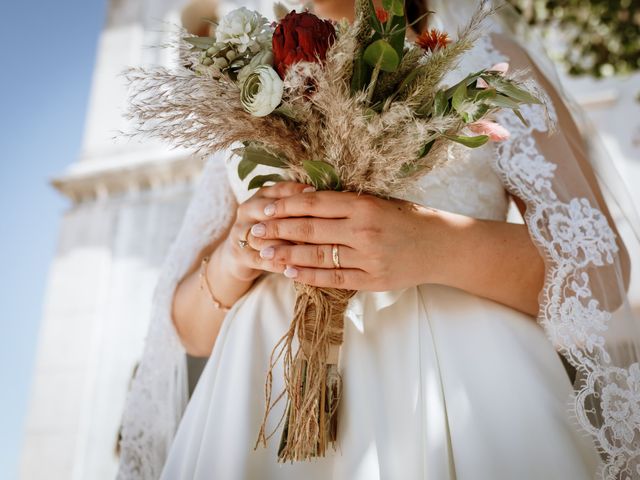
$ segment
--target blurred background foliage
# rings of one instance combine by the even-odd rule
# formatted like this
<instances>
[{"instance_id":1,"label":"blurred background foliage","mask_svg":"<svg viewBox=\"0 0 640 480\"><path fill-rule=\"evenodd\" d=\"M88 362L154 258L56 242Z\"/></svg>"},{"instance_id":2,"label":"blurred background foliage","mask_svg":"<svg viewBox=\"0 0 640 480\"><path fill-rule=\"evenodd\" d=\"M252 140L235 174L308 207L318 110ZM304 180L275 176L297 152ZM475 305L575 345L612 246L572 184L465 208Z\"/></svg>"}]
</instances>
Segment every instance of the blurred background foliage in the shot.
<instances>
[{"instance_id":1,"label":"blurred background foliage","mask_svg":"<svg viewBox=\"0 0 640 480\"><path fill-rule=\"evenodd\" d=\"M562 49L558 59L566 65L568 73L575 76L588 75L599 78L628 74L640 71L640 0L508 0L531 26L538 27L546 36L560 30L567 46Z\"/></svg>"}]
</instances>

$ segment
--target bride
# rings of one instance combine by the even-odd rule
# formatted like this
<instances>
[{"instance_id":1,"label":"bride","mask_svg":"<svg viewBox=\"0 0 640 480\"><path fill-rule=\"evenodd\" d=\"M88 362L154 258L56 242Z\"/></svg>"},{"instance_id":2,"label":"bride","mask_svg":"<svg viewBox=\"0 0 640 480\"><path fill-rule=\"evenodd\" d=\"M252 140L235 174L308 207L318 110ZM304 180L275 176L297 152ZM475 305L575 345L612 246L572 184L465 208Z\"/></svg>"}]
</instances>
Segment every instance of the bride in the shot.
<instances>
[{"instance_id":1,"label":"bride","mask_svg":"<svg viewBox=\"0 0 640 480\"><path fill-rule=\"evenodd\" d=\"M124 417L120 478L207 479L531 479L586 479L613 473L610 478L638 478L637 418L626 418L620 404L625 384L638 407L640 394L631 387L631 378L640 384L640 373L629 360L604 368L590 358L613 358L600 326L621 309L628 276L628 258L597 184L576 126L556 87L538 64L496 20L491 33L463 60L461 72L475 71L505 61L513 69L528 68L548 94L560 131L548 136L541 107L524 108L527 127L509 114L501 114L500 123L509 127L511 137L497 146L474 150L426 176L408 197L389 200L346 192L317 192L310 186L286 181L251 193L235 176L235 163L214 155L208 163L158 287L145 355L134 382ZM357 290L346 313L344 343L340 358L344 387L339 413L338 449L308 463L277 464L277 438L254 450L264 411L264 380L273 347L287 329L293 313L294 282ZM474 8L468 0L429 1L427 6L437 13L427 21L451 34ZM343 0L315 0L315 13L335 20L354 17L354 3ZM187 406L185 354L210 358ZM514 200L527 223L506 222L510 197ZM408 1L407 12L415 19L427 10L422 1ZM279 402L269 420L268 431L275 431L285 403ZM613 367L621 382L601 380L597 391L594 376L608 374ZM281 365L275 366L273 392L283 390ZM600 417L594 416L593 398L602 398Z\"/></svg>"}]
</instances>

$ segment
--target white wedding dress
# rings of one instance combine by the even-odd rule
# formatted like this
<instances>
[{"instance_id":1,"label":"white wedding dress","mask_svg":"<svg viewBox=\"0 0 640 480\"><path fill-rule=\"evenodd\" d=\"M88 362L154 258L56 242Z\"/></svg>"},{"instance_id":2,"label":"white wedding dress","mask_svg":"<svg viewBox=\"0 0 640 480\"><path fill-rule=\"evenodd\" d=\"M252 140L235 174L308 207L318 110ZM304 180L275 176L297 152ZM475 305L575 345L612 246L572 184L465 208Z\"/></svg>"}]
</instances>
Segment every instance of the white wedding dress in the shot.
<instances>
[{"instance_id":1,"label":"white wedding dress","mask_svg":"<svg viewBox=\"0 0 640 480\"><path fill-rule=\"evenodd\" d=\"M294 292L292 281L279 274L265 274L233 307L225 319L211 355L187 407L169 452L161 477L166 480L316 479L365 480L385 479L482 480L577 480L594 478L600 460L591 438L580 433L566 406L574 389L559 357L535 319L499 304L450 287L427 284L390 292L358 292L350 301L345 324L345 338L339 362L345 388L339 411L338 449L308 463L280 464L276 461L280 429L265 448L253 449L264 413L264 382L272 349L286 330L293 316ZM422 178L420 186L405 198L422 204L478 218L505 221L509 199L491 164L496 154L491 145L452 160L442 168ZM504 58L483 44L465 59L461 72L487 67ZM228 162L228 176L238 203L252 194L237 179L234 162ZM218 168L212 158L202 180L200 196L220 186L206 179ZM282 400L269 417L267 432L273 431L285 406ZM283 389L281 362L274 371L273 390L275 396ZM535 108L526 112L533 126L518 133L529 136L532 128L543 129L542 121L535 122Z\"/></svg>"},{"instance_id":2,"label":"white wedding dress","mask_svg":"<svg viewBox=\"0 0 640 480\"><path fill-rule=\"evenodd\" d=\"M311 479L372 480L378 479L547 480L576 480L593 478L600 462L592 440L579 432L566 407L573 390L562 362L535 319L499 304L450 287L427 284L390 292L358 292L350 302L346 315L344 343L339 363L344 381L344 395L339 412L338 451L330 450L327 457L299 464L280 464L276 461L280 429L265 448L253 449L264 413L264 383L272 348L287 329L293 314L294 292L292 281L279 274L264 274L228 313L214 348L181 421L162 474L163 480L191 479ZM457 159L422 179L420 187L405 197L425 205L474 217L504 221L509 203L501 182L490 166L495 151L489 146ZM252 194L236 180L235 162L228 163L228 175L239 203ZM282 400L269 418L268 433L273 430L285 407ZM272 377L275 396L283 389L281 363Z\"/></svg>"},{"instance_id":3,"label":"white wedding dress","mask_svg":"<svg viewBox=\"0 0 640 480\"><path fill-rule=\"evenodd\" d=\"M598 457L591 439L581 435L568 417L567 402L573 389L559 357L533 318L491 301L452 288L427 284L392 292L358 292L351 301L346 315L344 344L340 358L345 390L339 413L339 450L309 463L277 464L278 431L266 448L253 449L264 411L264 381L272 348L287 329L293 314L294 292L292 280L278 274L265 274L233 307L227 315L214 348L180 424L162 475L163 479L317 479L372 480L376 479L551 480L576 480L593 478ZM438 172L424 178L421 203L479 218L505 220L508 198L485 158L492 150L484 149L461 161L454 161ZM269 430L273 429L283 410L285 402L280 402L270 417ZM281 364L274 372L273 392L283 389ZM237 191L240 200L247 192Z\"/></svg>"}]
</instances>

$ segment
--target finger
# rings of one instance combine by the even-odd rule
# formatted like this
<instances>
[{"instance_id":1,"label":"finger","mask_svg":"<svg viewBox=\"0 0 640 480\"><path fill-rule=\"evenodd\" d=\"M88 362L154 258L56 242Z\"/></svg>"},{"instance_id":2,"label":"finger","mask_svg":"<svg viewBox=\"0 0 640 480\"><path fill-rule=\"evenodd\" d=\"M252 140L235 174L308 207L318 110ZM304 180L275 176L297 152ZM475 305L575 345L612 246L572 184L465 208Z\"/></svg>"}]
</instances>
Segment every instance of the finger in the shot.
<instances>
[{"instance_id":1,"label":"finger","mask_svg":"<svg viewBox=\"0 0 640 480\"><path fill-rule=\"evenodd\" d=\"M250 250L247 252L249 265L253 269L282 274L285 270L285 266L271 259L265 259L260 256L260 252L254 250Z\"/></svg>"},{"instance_id":2,"label":"finger","mask_svg":"<svg viewBox=\"0 0 640 480\"><path fill-rule=\"evenodd\" d=\"M286 246L293 245L289 241L277 239L263 239L252 236L254 235L249 235L248 240L248 244L246 248L260 252L262 250L266 248L280 246Z\"/></svg>"},{"instance_id":3,"label":"finger","mask_svg":"<svg viewBox=\"0 0 640 480\"><path fill-rule=\"evenodd\" d=\"M256 224L251 228L251 234L256 237L267 239L278 239L287 240L293 242L300 242L316 244L332 244L334 243L352 246L353 235L349 236L344 220L316 218L308 217L310 218L287 218L267 221Z\"/></svg>"},{"instance_id":4,"label":"finger","mask_svg":"<svg viewBox=\"0 0 640 480\"><path fill-rule=\"evenodd\" d=\"M302 193L306 189L315 189L313 186L297 182L289 181L282 181L270 186L260 188L255 194L263 198L270 198L275 199L285 197Z\"/></svg>"},{"instance_id":5,"label":"finger","mask_svg":"<svg viewBox=\"0 0 640 480\"><path fill-rule=\"evenodd\" d=\"M280 264L286 264L306 267L323 268L327 269L336 267L333 262L333 245L298 245L284 244L264 247L260 252L261 257L267 259L271 259ZM339 263L342 268L354 268L358 266L356 250L344 245L337 245L338 259Z\"/></svg>"},{"instance_id":6,"label":"finger","mask_svg":"<svg viewBox=\"0 0 640 480\"><path fill-rule=\"evenodd\" d=\"M354 201L366 202L371 201L375 201L374 197L366 196L358 196L358 194L351 192L321 191L315 192L301 193L275 200L266 206L264 212L268 216L278 218L308 216L327 218L345 218L350 216L354 210Z\"/></svg>"},{"instance_id":7,"label":"finger","mask_svg":"<svg viewBox=\"0 0 640 480\"><path fill-rule=\"evenodd\" d=\"M365 271L357 269L322 269L294 266L290 266L285 269L284 274L286 277L294 279L298 282L318 287L346 289L353 290L363 290L367 288L368 282L368 277Z\"/></svg>"},{"instance_id":8,"label":"finger","mask_svg":"<svg viewBox=\"0 0 640 480\"><path fill-rule=\"evenodd\" d=\"M253 225L257 222L269 219L271 217L266 214L267 210L267 206L272 204L274 200L273 198L257 197L252 197L252 198L239 205L237 211L238 217L238 221L251 222L251 220Z\"/></svg>"}]
</instances>

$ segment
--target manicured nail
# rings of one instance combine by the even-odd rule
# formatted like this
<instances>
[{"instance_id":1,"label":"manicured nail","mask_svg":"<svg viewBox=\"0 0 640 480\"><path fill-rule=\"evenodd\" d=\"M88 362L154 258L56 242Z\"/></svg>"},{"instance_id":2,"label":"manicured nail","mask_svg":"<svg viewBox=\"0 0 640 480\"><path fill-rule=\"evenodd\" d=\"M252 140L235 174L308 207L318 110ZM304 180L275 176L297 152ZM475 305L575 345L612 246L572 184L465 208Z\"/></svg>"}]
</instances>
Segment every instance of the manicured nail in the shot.
<instances>
[{"instance_id":1,"label":"manicured nail","mask_svg":"<svg viewBox=\"0 0 640 480\"><path fill-rule=\"evenodd\" d=\"M264 259L271 259L275 256L274 255L275 252L273 247L265 247L267 248L263 248L260 252L260 257Z\"/></svg>"},{"instance_id":2,"label":"manicured nail","mask_svg":"<svg viewBox=\"0 0 640 480\"><path fill-rule=\"evenodd\" d=\"M263 223L259 223L254 225L251 229L251 233L255 236L257 237L261 237L265 235L266 233L266 227Z\"/></svg>"},{"instance_id":3,"label":"manicured nail","mask_svg":"<svg viewBox=\"0 0 640 480\"><path fill-rule=\"evenodd\" d=\"M315 192L316 190L316 188L312 186L307 186L309 187L304 188L302 192L305 193Z\"/></svg>"},{"instance_id":4,"label":"manicured nail","mask_svg":"<svg viewBox=\"0 0 640 480\"><path fill-rule=\"evenodd\" d=\"M274 215L276 210L276 205L273 203L269 203L264 209L264 214L267 216L272 216Z\"/></svg>"},{"instance_id":5,"label":"manicured nail","mask_svg":"<svg viewBox=\"0 0 640 480\"><path fill-rule=\"evenodd\" d=\"M284 275L288 278L296 278L298 275L298 271L297 269L293 267L287 266L285 270L284 271Z\"/></svg>"}]
</instances>

